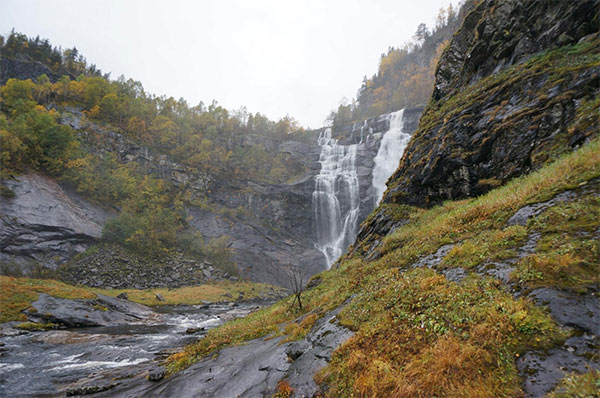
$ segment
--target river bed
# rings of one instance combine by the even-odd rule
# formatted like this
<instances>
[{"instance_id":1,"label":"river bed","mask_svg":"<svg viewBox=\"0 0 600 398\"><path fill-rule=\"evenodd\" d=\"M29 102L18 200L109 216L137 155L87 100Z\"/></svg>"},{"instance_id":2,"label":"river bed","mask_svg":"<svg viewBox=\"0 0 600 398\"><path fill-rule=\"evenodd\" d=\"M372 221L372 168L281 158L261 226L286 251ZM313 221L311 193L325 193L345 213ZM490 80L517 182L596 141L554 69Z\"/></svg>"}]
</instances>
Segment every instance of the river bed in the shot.
<instances>
[{"instance_id":1,"label":"river bed","mask_svg":"<svg viewBox=\"0 0 600 398\"><path fill-rule=\"evenodd\" d=\"M212 304L193 306L169 306L155 307L154 310L162 315L160 322L149 324L137 324L56 330L1 336L0 340L5 350L0 358L0 397L40 397L63 396L65 387L85 378L115 369L125 369L134 372L146 366L155 364L157 359L164 358L174 349L199 339L209 330L229 320L246 315L259 307L255 304L240 304L233 307L226 304Z\"/></svg>"}]
</instances>

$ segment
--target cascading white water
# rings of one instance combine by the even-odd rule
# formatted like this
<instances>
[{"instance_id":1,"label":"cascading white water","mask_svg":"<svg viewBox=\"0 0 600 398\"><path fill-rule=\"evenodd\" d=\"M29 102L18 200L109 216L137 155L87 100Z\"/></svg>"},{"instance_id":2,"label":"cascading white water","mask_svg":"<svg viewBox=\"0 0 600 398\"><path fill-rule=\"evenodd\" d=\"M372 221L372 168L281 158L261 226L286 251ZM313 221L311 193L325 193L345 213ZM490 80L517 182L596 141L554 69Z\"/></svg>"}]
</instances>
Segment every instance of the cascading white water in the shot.
<instances>
[{"instance_id":1,"label":"cascading white water","mask_svg":"<svg viewBox=\"0 0 600 398\"><path fill-rule=\"evenodd\" d=\"M331 127L320 132L318 143L321 149L320 158L321 170L316 177L315 188L312 197L317 236L316 247L324 254L328 268L339 258L356 237L361 200L356 158L359 145L372 145L372 140L379 139L379 133L373 133L366 120L360 128L360 144L340 145L332 136ZM386 189L386 182L396 169L411 136L403 131L403 110L388 114L389 128L383 135L374 163L372 174L372 184L374 191L374 207L379 203Z\"/></svg>"},{"instance_id":2,"label":"cascading white water","mask_svg":"<svg viewBox=\"0 0 600 398\"><path fill-rule=\"evenodd\" d=\"M318 143L321 148L320 157L321 171L316 177L315 188L312 198L314 215L317 228L317 240L316 247L324 254L328 268L340 257L342 253L355 239L359 212L360 199L359 194L359 183L356 166L357 144L345 146L339 145L337 140L331 137L331 129L327 128L320 133Z\"/></svg>"},{"instance_id":3,"label":"cascading white water","mask_svg":"<svg viewBox=\"0 0 600 398\"><path fill-rule=\"evenodd\" d=\"M372 184L375 191L375 206L377 206L381 200L386 189L386 183L389 177L394 173L398 166L399 162L410 139L410 134L404 133L403 128L404 123L403 118L404 110L400 110L389 114L390 120L390 126L388 131L383 135L378 152L374 160L375 164L372 173Z\"/></svg>"}]
</instances>

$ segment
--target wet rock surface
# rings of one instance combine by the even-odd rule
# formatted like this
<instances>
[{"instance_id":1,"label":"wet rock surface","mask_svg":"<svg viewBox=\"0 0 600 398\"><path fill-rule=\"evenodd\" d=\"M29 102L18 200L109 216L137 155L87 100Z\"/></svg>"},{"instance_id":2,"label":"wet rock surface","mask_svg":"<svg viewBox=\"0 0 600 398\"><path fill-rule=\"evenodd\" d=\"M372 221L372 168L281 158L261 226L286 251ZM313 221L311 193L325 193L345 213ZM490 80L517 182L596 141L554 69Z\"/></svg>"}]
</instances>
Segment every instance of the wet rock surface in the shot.
<instances>
[{"instance_id":1,"label":"wet rock surface","mask_svg":"<svg viewBox=\"0 0 600 398\"><path fill-rule=\"evenodd\" d=\"M56 269L59 263L83 251L100 237L104 223L113 212L92 204L73 191L63 187L50 178L37 174L29 174L20 176L13 180L3 180L2 184L13 191L15 196L11 198L3 197L0 201L0 263L12 262L21 264L25 273L31 270L29 263L38 263L47 268Z\"/></svg>"},{"instance_id":2,"label":"wet rock surface","mask_svg":"<svg viewBox=\"0 0 600 398\"><path fill-rule=\"evenodd\" d=\"M216 357L210 356L169 378L153 383L141 377L123 381L121 385L106 393L98 394L99 397L127 397L147 395L152 396L205 397L254 397L269 396L275 392L278 382L284 378L289 382L297 397L313 397L320 390L312 378L316 372L326 365L335 349L354 334L350 331L336 323L336 317L341 307L319 319L304 339L294 342L282 343L283 337L267 339L256 339L239 346L222 349Z\"/></svg>"},{"instance_id":3,"label":"wet rock surface","mask_svg":"<svg viewBox=\"0 0 600 398\"><path fill-rule=\"evenodd\" d=\"M32 304L33 309L24 312L30 321L45 323L49 322L70 327L105 326L157 321L159 316L148 307L130 301L99 295L96 299L86 300L76 300L56 298L42 293L37 301Z\"/></svg>"},{"instance_id":4,"label":"wet rock surface","mask_svg":"<svg viewBox=\"0 0 600 398\"><path fill-rule=\"evenodd\" d=\"M313 397L320 391L320 387L314 382L314 375L330 361L333 351L354 335L353 332L337 324L336 317L342 308L341 307L318 320L313 328L306 338L297 342L290 344L286 352L291 357L290 352L295 358L287 370L286 379L294 390L297 397Z\"/></svg>"},{"instance_id":5,"label":"wet rock surface","mask_svg":"<svg viewBox=\"0 0 600 398\"><path fill-rule=\"evenodd\" d=\"M140 322L136 317L144 316L147 310L109 299L101 302L106 306L114 306L108 311L115 311L119 306L128 322L133 318L133 323L120 323L123 319L111 316L114 322L99 326L41 332L27 332L14 328L17 322L0 325L0 348L6 348L0 364L0 396L13 397L19 396L56 397L105 394L110 397L115 389L132 378L138 378L145 383L161 383L150 379L160 380L165 374L159 363L169 355L180 350L183 346L197 340L199 336L185 333L188 328L202 328L208 330L237 317L244 316L268 303L239 303L234 309L224 304L213 304L197 306L162 306L155 309L160 316L151 316ZM106 322L106 319L98 318L97 323ZM95 313L91 318L97 320Z\"/></svg>"},{"instance_id":6,"label":"wet rock surface","mask_svg":"<svg viewBox=\"0 0 600 398\"><path fill-rule=\"evenodd\" d=\"M481 2L465 19L463 26L454 36L438 65L432 104L425 112L418 130L409 145L397 171L392 178L394 186L383 199L384 203L401 203L425 207L437 204L449 199L453 200L480 195L513 178L531 172L549 159L557 148L567 151L582 144L599 133L596 127L569 130L584 99L596 97L599 93L597 64L572 72L561 73L561 79L555 81L552 73L516 73L478 97L473 84L489 76L499 76L506 67L521 63L546 50L596 39L600 0L583 0L575 2L548 2L544 0L521 1L513 0L502 1L488 0ZM451 115L435 114L450 100L457 111Z\"/></svg>"},{"instance_id":7,"label":"wet rock surface","mask_svg":"<svg viewBox=\"0 0 600 398\"><path fill-rule=\"evenodd\" d=\"M600 362L597 357L597 353L600 346L600 340L595 336L584 334L585 335L573 337L567 340L563 346L554 348L544 352L538 351L529 352L522 356L517 362L517 366L523 378L523 388L528 397L543 397L554 388L558 381L562 379L567 373L573 372L584 373L589 371L590 366L597 369L600 368Z\"/></svg>"},{"instance_id":8,"label":"wet rock surface","mask_svg":"<svg viewBox=\"0 0 600 398\"><path fill-rule=\"evenodd\" d=\"M547 307L555 320L562 325L577 329L596 336L600 336L600 292L594 292L590 294L579 294L554 288L542 288L534 290L527 295L537 303Z\"/></svg>"}]
</instances>

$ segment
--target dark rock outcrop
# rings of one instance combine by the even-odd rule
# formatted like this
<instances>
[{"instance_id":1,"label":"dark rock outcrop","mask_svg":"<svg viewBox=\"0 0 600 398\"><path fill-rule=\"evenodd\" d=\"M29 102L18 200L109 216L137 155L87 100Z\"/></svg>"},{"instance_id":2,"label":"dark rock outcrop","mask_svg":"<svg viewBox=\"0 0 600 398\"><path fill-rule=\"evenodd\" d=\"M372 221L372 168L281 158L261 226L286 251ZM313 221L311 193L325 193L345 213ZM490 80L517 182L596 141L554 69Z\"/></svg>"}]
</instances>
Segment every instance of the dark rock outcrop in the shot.
<instances>
[{"instance_id":1,"label":"dark rock outcrop","mask_svg":"<svg viewBox=\"0 0 600 398\"><path fill-rule=\"evenodd\" d=\"M45 294L40 294L39 299L32 304L33 309L24 312L30 321L36 322L60 324L69 327L110 326L145 322L158 319L159 315L146 306L125 300L99 295L96 299L84 300L76 300L56 298Z\"/></svg>"},{"instance_id":2,"label":"dark rock outcrop","mask_svg":"<svg viewBox=\"0 0 600 398\"><path fill-rule=\"evenodd\" d=\"M0 261L5 264L12 263L20 264L24 273L30 272L30 264L34 262L55 270L59 263L84 250L101 236L102 226L112 212L90 203L71 190L62 187L50 178L36 174L21 175L13 180L4 180L3 184L14 192L15 196L11 198L3 198L0 202Z\"/></svg>"},{"instance_id":3,"label":"dark rock outcrop","mask_svg":"<svg viewBox=\"0 0 600 398\"><path fill-rule=\"evenodd\" d=\"M595 100L600 94L600 65L592 59L600 45L598 30L599 0L587 0L578 2L504 1L487 0L481 2L466 18L439 61L433 99L427 107L396 171L389 181L390 187L381 202L385 205L405 204L427 208L442 202L480 195L514 178L528 173L600 134ZM408 220L393 215L384 205L360 229L355 250L372 259L378 256L376 249L383 237Z\"/></svg>"},{"instance_id":4,"label":"dark rock outcrop","mask_svg":"<svg viewBox=\"0 0 600 398\"><path fill-rule=\"evenodd\" d=\"M461 28L457 31L437 68L433 98L438 100L493 73L497 73L509 66L520 63L528 59L534 54L547 49L576 43L582 37L597 32L600 25L599 14L599 2L595 0L579 0L574 2L535 0L526 1L512 0L487 0L482 2L466 17Z\"/></svg>"},{"instance_id":5,"label":"dark rock outcrop","mask_svg":"<svg viewBox=\"0 0 600 398\"><path fill-rule=\"evenodd\" d=\"M481 194L510 179L529 172L550 159L553 155L577 146L598 133L597 123L572 128L580 108L600 93L599 84L600 64L586 60L589 55L597 53L600 0L591 0L574 2L520 1L500 1L489 0L481 2L467 17L438 64L434 97L421 119L421 123L393 178L393 187L383 202L424 206ZM533 58L535 54L582 41L579 47L561 55ZM567 68L562 60L569 57L573 63Z\"/></svg>"},{"instance_id":6,"label":"dark rock outcrop","mask_svg":"<svg viewBox=\"0 0 600 398\"><path fill-rule=\"evenodd\" d=\"M8 79L13 78L24 80L29 79L34 81L41 75L46 74L53 83L60 77L54 73L45 65L36 61L13 59L2 57L0 59L0 85L4 85Z\"/></svg>"}]
</instances>

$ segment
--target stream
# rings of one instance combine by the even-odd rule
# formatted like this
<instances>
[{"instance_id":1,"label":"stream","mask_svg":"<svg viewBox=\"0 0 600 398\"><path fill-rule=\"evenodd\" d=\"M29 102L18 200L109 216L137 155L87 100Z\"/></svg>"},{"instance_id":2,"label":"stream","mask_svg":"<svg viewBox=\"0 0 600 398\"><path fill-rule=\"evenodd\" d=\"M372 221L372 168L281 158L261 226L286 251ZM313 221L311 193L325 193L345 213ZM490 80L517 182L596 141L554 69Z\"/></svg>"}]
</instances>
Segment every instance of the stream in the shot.
<instances>
[{"instance_id":1,"label":"stream","mask_svg":"<svg viewBox=\"0 0 600 398\"><path fill-rule=\"evenodd\" d=\"M156 360L164 358L176 349L201 338L209 329L216 327L229 320L246 315L259 307L257 304L245 303L234 306L223 304L217 304L190 306L164 306L152 308L161 315L161 322L146 324L135 324L55 330L17 334L14 329L3 329L5 334L0 334L0 343L4 344L0 359L0 397L42 397L63 396L65 387L82 379L100 375L118 369L121 377L126 378L130 374L138 373L142 367L156 366Z\"/></svg>"}]
</instances>

